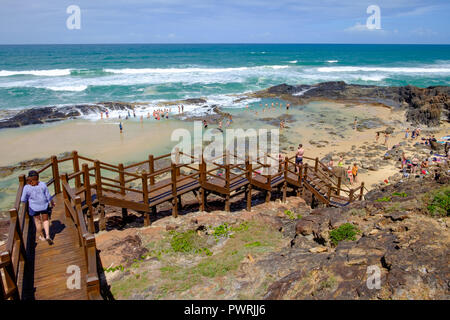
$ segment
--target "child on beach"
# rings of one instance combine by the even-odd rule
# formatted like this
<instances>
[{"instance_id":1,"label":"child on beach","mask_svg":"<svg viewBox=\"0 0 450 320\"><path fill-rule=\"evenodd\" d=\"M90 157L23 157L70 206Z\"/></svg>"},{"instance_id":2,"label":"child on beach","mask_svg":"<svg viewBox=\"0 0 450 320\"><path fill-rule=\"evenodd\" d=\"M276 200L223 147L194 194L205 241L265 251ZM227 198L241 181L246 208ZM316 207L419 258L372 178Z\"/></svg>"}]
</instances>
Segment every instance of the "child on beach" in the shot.
<instances>
[{"instance_id":1,"label":"child on beach","mask_svg":"<svg viewBox=\"0 0 450 320\"><path fill-rule=\"evenodd\" d=\"M351 185L353 184L353 177L352 168L351 170L350 166L348 166L347 171L347 175Z\"/></svg>"},{"instance_id":2,"label":"child on beach","mask_svg":"<svg viewBox=\"0 0 450 320\"><path fill-rule=\"evenodd\" d=\"M333 170L334 164L333 160L331 157L328 163L328 168L331 172Z\"/></svg>"},{"instance_id":3,"label":"child on beach","mask_svg":"<svg viewBox=\"0 0 450 320\"><path fill-rule=\"evenodd\" d=\"M123 127L121 121L119 124L120 133L124 132L123 131Z\"/></svg>"},{"instance_id":4,"label":"child on beach","mask_svg":"<svg viewBox=\"0 0 450 320\"><path fill-rule=\"evenodd\" d=\"M408 139L409 135L409 128L407 128L405 132L405 139Z\"/></svg>"},{"instance_id":5,"label":"child on beach","mask_svg":"<svg viewBox=\"0 0 450 320\"><path fill-rule=\"evenodd\" d=\"M25 185L22 193L21 202L24 203L28 202L29 214L33 219L36 227L36 233L41 241L47 240L49 244L53 243L50 237L49 226L49 217L50 209L55 206L46 184L40 181L39 180L39 173L33 170L28 173L27 185ZM44 229L45 234L42 233Z\"/></svg>"},{"instance_id":6,"label":"child on beach","mask_svg":"<svg viewBox=\"0 0 450 320\"><path fill-rule=\"evenodd\" d=\"M375 139L377 143L378 141L380 136L380 132L376 132L376 138Z\"/></svg>"},{"instance_id":7,"label":"child on beach","mask_svg":"<svg viewBox=\"0 0 450 320\"><path fill-rule=\"evenodd\" d=\"M401 161L401 169L403 169L406 164L407 160L405 153L403 151Z\"/></svg>"},{"instance_id":8,"label":"child on beach","mask_svg":"<svg viewBox=\"0 0 450 320\"><path fill-rule=\"evenodd\" d=\"M356 163L354 163L353 165L352 172L353 180L356 184L357 182L357 176L358 168Z\"/></svg>"}]
</instances>

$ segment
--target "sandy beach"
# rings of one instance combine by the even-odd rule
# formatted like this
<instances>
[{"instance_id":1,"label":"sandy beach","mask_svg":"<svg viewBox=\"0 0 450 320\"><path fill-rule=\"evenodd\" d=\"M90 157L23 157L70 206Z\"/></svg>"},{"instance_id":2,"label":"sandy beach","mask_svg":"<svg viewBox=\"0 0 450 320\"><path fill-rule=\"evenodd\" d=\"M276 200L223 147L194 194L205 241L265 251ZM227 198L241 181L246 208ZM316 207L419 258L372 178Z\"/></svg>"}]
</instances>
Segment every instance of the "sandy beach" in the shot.
<instances>
[{"instance_id":1,"label":"sandy beach","mask_svg":"<svg viewBox=\"0 0 450 320\"><path fill-rule=\"evenodd\" d=\"M405 121L405 112L368 104L346 104L331 102L312 102L302 106L292 106L286 111L286 102L278 99L264 99L249 105L249 109L223 108L222 111L233 115L233 123L228 127L224 118L223 128L262 129L272 129L279 128L280 119L286 120L286 127L280 130L280 153L293 156L299 143L304 144L305 156L322 158L332 155L336 166L340 155L344 156L345 166L364 160L378 163L376 159L368 160L361 151L363 147L384 144L383 134L375 144L375 135L377 131L384 131L388 126L396 129L389 139L388 149L404 140L404 130L409 126ZM2 157L0 161L0 166L12 165L21 161L46 157L76 150L84 156L112 163L129 163L141 161L151 154L158 155L170 152L177 141L171 141L171 134L176 129L183 128L193 132L193 122L173 119L156 121L145 118L140 122L139 117L126 120L112 119L85 120L80 119L35 126L3 130L0 139ZM394 163L385 163L375 171L361 169L358 178L358 184L363 181L369 190L376 184L381 182L399 171ZM6 211L12 203L16 185L16 177L26 171L18 171L0 180L1 194L0 204L2 211ZM449 124L432 130L437 137L449 134ZM368 128L362 127L367 121L376 123L376 128ZM353 130L354 116L358 116L358 130ZM209 128L218 128L217 120L209 122ZM122 135L119 131L119 121L122 121L124 129ZM381 158L386 151L377 150L377 156ZM408 146L416 142L409 139ZM422 136L426 135L426 128Z\"/></svg>"}]
</instances>

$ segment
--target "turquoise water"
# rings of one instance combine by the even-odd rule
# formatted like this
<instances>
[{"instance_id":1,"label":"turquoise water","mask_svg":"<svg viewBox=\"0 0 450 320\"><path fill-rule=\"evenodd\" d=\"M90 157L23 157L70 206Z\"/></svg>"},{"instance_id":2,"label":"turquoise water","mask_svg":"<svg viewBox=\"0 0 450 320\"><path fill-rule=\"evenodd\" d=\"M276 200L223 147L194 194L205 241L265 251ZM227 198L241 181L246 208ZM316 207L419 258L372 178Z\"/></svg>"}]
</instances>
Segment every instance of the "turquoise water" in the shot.
<instances>
[{"instance_id":1,"label":"turquoise water","mask_svg":"<svg viewBox=\"0 0 450 320\"><path fill-rule=\"evenodd\" d=\"M234 100L227 94L237 94L261 89L281 83L298 84L310 84L325 81L345 81L349 83L399 86L410 84L422 87L436 85L450 85L450 45L355 45L297 44L181 45L54 45L0 46L0 109L9 109L106 101L145 101L150 103L165 100L200 97L206 97L209 103L217 103L224 106L232 106Z\"/></svg>"}]
</instances>

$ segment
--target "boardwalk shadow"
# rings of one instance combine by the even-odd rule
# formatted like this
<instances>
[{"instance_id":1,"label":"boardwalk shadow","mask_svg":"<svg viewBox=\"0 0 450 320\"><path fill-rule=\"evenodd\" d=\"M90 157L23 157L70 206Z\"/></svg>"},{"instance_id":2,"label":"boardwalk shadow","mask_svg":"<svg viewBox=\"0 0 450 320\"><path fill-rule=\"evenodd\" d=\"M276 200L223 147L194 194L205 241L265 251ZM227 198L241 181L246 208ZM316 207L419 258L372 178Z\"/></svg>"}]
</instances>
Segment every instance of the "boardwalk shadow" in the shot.
<instances>
[{"instance_id":1,"label":"boardwalk shadow","mask_svg":"<svg viewBox=\"0 0 450 320\"><path fill-rule=\"evenodd\" d=\"M35 300L35 294L36 290L34 281L36 252L35 251L37 245L36 240L36 230L35 226L32 221L29 226L28 235L26 242L26 246L27 250L26 252L27 262L25 265L22 289L22 296L23 300ZM52 220L50 227L50 236L53 240L56 235L60 233L64 230L66 226L58 220Z\"/></svg>"},{"instance_id":2,"label":"boardwalk shadow","mask_svg":"<svg viewBox=\"0 0 450 320\"><path fill-rule=\"evenodd\" d=\"M66 228L65 224L58 220L53 220L52 222L51 220L50 231L50 236L53 241L55 237L55 236L60 233Z\"/></svg>"}]
</instances>

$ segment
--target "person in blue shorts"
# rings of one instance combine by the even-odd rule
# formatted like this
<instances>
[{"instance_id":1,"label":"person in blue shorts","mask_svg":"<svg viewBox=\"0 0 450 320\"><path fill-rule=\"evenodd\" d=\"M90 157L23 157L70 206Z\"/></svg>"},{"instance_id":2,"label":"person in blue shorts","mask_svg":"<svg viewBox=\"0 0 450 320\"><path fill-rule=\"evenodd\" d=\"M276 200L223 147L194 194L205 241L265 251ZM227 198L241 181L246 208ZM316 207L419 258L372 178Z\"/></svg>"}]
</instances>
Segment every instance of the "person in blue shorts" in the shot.
<instances>
[{"instance_id":1,"label":"person in blue shorts","mask_svg":"<svg viewBox=\"0 0 450 320\"><path fill-rule=\"evenodd\" d=\"M39 173L33 170L28 173L27 183L24 187L21 198L21 202L25 205L28 201L28 209L29 215L33 218L36 228L36 234L42 242L46 240L49 244L53 243L50 237L49 226L49 215L51 208L55 206L55 204L49 192L47 185L43 182L39 181ZM45 234L42 233L44 228Z\"/></svg>"}]
</instances>

